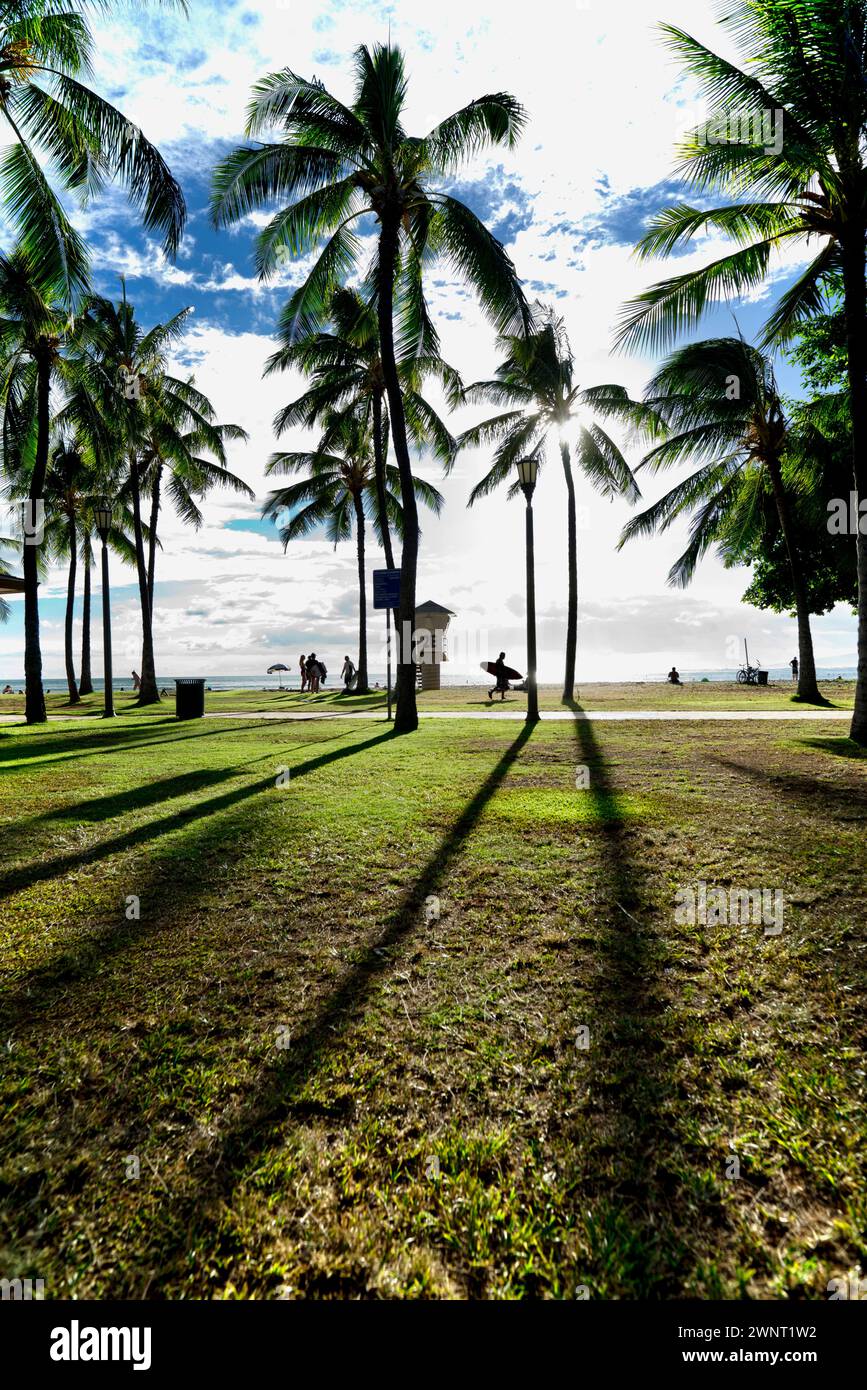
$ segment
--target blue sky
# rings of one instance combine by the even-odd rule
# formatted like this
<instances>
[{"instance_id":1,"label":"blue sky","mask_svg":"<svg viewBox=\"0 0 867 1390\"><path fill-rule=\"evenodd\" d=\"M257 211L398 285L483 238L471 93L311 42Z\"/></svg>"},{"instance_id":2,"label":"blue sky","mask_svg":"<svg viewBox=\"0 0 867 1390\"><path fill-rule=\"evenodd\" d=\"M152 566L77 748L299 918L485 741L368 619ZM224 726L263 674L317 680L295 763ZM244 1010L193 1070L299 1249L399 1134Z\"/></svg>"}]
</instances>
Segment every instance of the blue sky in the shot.
<instances>
[{"instance_id":1,"label":"blue sky","mask_svg":"<svg viewBox=\"0 0 867 1390\"><path fill-rule=\"evenodd\" d=\"M720 46L714 6L705 0L578 0L533 8L497 0L403 0L399 3L193 0L189 19L151 6L130 9L99 25L96 84L156 140L183 184L190 211L188 233L175 264L169 265L116 191L77 217L92 247L97 288L116 297L121 273L142 321L162 320L188 304L196 310L176 361L211 396L222 419L244 424L251 442L233 448L231 465L257 492L256 504L213 493L200 533L189 532L166 512L158 568L156 639L161 677L200 671L260 675L272 661L312 647L336 660L355 643L355 556L351 544L334 549L320 536L293 543L285 555L272 527L259 521L274 413L301 389L297 379L260 377L279 309L308 263L285 267L278 283L265 289L256 280L251 254L257 218L231 231L214 231L207 213L209 175L217 159L243 137L244 112L253 81L282 65L321 78L342 97L351 96L351 55L357 44L391 37L406 50L410 79L409 128L422 133L444 115L486 90L511 90L530 115L519 149L482 156L452 186L504 241L530 293L556 305L567 325L582 383L617 381L639 391L655 361L609 354L621 302L672 267L637 264L631 248L653 212L682 196L672 171L676 135L704 115L695 93L681 80L653 29L656 19L667 19ZM739 604L749 577L709 558L686 593L667 588L667 570L683 545L683 531L614 551L628 508L601 500L581 481L579 677L593 679L681 668L730 666L733 638L744 636L767 664L787 661L796 648L795 623ZM454 609L466 634L467 671L477 650L523 651L523 522L519 504L495 497L468 512L466 498L487 462L469 453L445 483L424 459L418 463L448 499L441 520L425 519L418 594ZM565 608L565 532L562 479L552 465L537 490L541 677L559 679ZM432 269L428 286L446 357L470 380L489 375L496 362L494 338L472 297L444 266ZM119 670L139 664L138 614L132 576L115 565L114 590ZM853 619L842 610L816 621L817 656L821 664L849 663L855 648ZM62 575L59 571L43 587L45 674L62 675ZM752 336L804 256L775 268L766 291L735 308L743 334ZM19 677L23 668L20 602L0 633L0 679ZM718 244L706 237L682 260L683 267L709 258ZM702 332L732 331L730 310L708 317ZM667 476L647 490L650 501L671 483ZM798 380L782 365L781 381L792 392ZM369 572L381 561L369 536ZM459 429L476 416L466 411L452 422Z\"/></svg>"}]
</instances>

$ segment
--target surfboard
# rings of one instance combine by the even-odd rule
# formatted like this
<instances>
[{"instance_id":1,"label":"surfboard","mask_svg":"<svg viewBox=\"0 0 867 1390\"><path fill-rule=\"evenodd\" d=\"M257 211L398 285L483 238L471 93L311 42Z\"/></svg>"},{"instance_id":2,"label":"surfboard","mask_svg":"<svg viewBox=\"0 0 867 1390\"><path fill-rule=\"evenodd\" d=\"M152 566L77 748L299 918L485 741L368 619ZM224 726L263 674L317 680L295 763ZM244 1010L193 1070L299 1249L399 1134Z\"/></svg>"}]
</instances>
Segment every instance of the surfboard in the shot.
<instances>
[{"instance_id":1,"label":"surfboard","mask_svg":"<svg viewBox=\"0 0 867 1390\"><path fill-rule=\"evenodd\" d=\"M502 669L504 675L507 680L511 681L523 679L521 673L505 665ZM491 675L495 676L498 674L495 662L480 662L481 669Z\"/></svg>"}]
</instances>

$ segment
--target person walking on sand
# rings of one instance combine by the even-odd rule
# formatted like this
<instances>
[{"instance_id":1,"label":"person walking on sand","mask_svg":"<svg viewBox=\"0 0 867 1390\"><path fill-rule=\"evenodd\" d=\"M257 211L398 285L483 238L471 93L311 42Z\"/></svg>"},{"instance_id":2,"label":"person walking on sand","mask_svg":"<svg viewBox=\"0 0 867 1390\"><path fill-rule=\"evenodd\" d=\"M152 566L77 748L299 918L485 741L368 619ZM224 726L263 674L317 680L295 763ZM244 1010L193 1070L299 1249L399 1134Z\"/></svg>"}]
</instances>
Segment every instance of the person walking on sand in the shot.
<instances>
[{"instance_id":1,"label":"person walking on sand","mask_svg":"<svg viewBox=\"0 0 867 1390\"><path fill-rule=\"evenodd\" d=\"M799 662L797 657L795 657L789 662L792 672L792 678L797 683L799 671Z\"/></svg>"},{"instance_id":2,"label":"person walking on sand","mask_svg":"<svg viewBox=\"0 0 867 1390\"><path fill-rule=\"evenodd\" d=\"M498 657L494 665L493 673L496 678L496 684L488 693L489 700L492 700L494 693L501 692L501 703L509 689L509 683L505 673L505 652L501 652Z\"/></svg>"},{"instance_id":3,"label":"person walking on sand","mask_svg":"<svg viewBox=\"0 0 867 1390\"><path fill-rule=\"evenodd\" d=\"M300 658L299 668L300 672L301 684L300 689L302 694L304 692L307 684L307 674L306 659L303 653Z\"/></svg>"}]
</instances>

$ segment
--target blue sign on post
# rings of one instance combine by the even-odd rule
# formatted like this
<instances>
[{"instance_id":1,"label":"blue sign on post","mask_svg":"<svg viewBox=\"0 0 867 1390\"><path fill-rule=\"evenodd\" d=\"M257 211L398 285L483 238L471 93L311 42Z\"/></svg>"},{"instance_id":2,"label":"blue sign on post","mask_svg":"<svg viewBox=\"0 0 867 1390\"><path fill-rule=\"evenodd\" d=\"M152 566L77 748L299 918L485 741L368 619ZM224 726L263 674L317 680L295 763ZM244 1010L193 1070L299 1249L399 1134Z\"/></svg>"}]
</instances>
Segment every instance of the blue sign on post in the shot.
<instances>
[{"instance_id":1,"label":"blue sign on post","mask_svg":"<svg viewBox=\"0 0 867 1390\"><path fill-rule=\"evenodd\" d=\"M373 609L394 609L400 606L400 570L396 568L373 571Z\"/></svg>"}]
</instances>

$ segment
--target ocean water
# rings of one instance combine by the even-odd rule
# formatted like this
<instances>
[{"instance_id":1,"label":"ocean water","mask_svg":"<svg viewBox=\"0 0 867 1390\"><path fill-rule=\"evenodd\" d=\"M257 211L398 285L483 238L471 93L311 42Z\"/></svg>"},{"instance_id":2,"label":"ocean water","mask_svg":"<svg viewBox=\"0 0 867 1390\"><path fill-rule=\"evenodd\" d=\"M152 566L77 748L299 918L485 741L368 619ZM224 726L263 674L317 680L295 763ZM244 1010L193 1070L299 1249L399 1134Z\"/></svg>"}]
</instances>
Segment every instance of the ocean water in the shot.
<instances>
[{"instance_id":1,"label":"ocean water","mask_svg":"<svg viewBox=\"0 0 867 1390\"><path fill-rule=\"evenodd\" d=\"M247 675L218 675L205 677L206 686L214 690L273 690L279 688L276 676ZM681 680L687 682L706 680L710 682L735 680L735 671L730 668L725 670L680 670ZM479 670L475 675L442 673L442 684L445 688L486 685L488 678ZM837 679L854 680L857 673L853 666L817 667L817 678L824 681ZM638 672L607 683L621 684L633 681L654 683L666 681L666 672ZM787 667L769 667L769 680L775 682L785 681L791 683L791 670ZM16 692L24 688L24 675L10 676L0 672L0 689L9 682ZM66 692L66 678L46 678L43 683L46 692ZM299 689L299 681L296 672L283 674L283 688ZM386 686L386 672L373 670L369 675L370 685ZM174 677L158 676L158 685L174 695ZM132 691L132 681L128 678L114 680L114 691ZM540 676L541 684L557 684L561 678L560 674L543 672ZM339 672L329 676L324 689L341 688ZM598 679L582 677L577 684L596 684ZM105 688L102 679L93 679L94 690Z\"/></svg>"}]
</instances>

